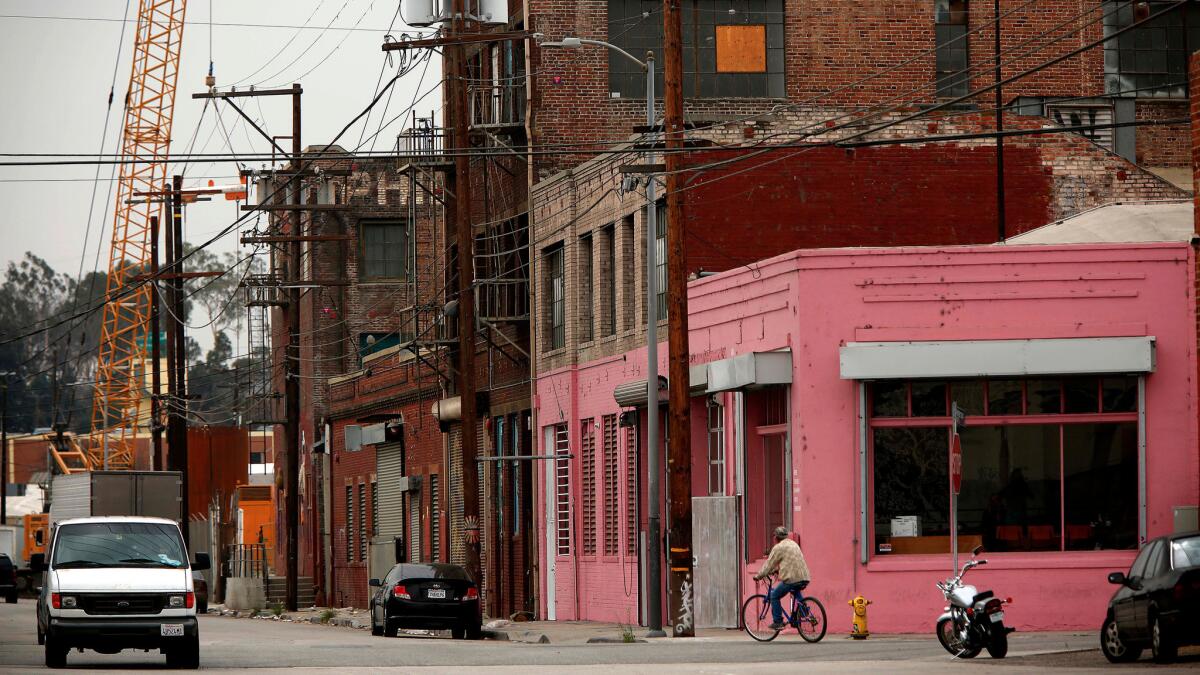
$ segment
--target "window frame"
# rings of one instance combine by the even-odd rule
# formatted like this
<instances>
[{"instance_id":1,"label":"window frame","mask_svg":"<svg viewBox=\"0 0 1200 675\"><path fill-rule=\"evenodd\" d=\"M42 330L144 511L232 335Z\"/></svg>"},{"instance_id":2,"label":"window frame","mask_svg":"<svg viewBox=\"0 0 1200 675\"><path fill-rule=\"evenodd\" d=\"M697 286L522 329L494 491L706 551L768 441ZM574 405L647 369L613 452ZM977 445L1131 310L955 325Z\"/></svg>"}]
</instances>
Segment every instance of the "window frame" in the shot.
<instances>
[{"instance_id":1,"label":"window frame","mask_svg":"<svg viewBox=\"0 0 1200 675\"><path fill-rule=\"evenodd\" d=\"M1136 501L1137 542L1146 541L1145 378L1144 374L1125 374L1098 374L1087 376L1030 376L1022 379L1022 406L1019 414L988 415L988 383L991 379L1006 380L1019 378L933 378L929 380L906 380L906 416L875 416L871 388L881 382L895 382L891 380L859 381L859 412L860 526L862 541L860 560L863 564L885 560L904 560L944 556L944 554L879 554L877 550L875 492L873 476L875 463L874 430L881 428L951 428L953 423L949 410L955 382L986 382L983 390L984 412L967 416L965 426L1067 425L1071 424L1136 423L1138 477ZM1061 379L1060 411L1066 409L1066 380L1095 378L1097 387L1097 413L1028 413L1028 380ZM911 383L925 381L946 383L946 416L913 417ZM1104 381L1106 379L1133 378L1136 397L1133 411L1101 412L1106 407ZM1134 549L1102 549L1095 551L1063 548L1067 533L1059 531L1060 549L1051 551L1017 551L1001 555L1018 555L1051 556L1059 554L1081 555L1128 554ZM1060 500L1065 478L1062 474L1062 450L1060 444Z\"/></svg>"},{"instance_id":2,"label":"window frame","mask_svg":"<svg viewBox=\"0 0 1200 675\"><path fill-rule=\"evenodd\" d=\"M412 264L414 252L411 222L403 219L365 219L358 222L358 251L359 261L358 276L361 281L376 282L405 281L411 277ZM389 246L396 245L401 246L400 275L372 274L370 270L373 261L369 257L367 252L368 238L368 228L397 227L403 236L403 241L398 244L384 243ZM384 258L382 265L391 265L390 258Z\"/></svg>"},{"instance_id":3,"label":"window frame","mask_svg":"<svg viewBox=\"0 0 1200 675\"><path fill-rule=\"evenodd\" d=\"M565 265L565 251L561 242L544 250L543 257L546 268L546 278L545 282L546 292L547 338L545 343L548 351L566 348L566 309L565 304L566 288Z\"/></svg>"},{"instance_id":4,"label":"window frame","mask_svg":"<svg viewBox=\"0 0 1200 675\"><path fill-rule=\"evenodd\" d=\"M1179 24L1164 25L1161 19L1147 23L1105 42L1103 54L1103 66L1105 95L1146 100L1187 101L1187 81L1189 77L1190 53L1200 41L1189 38L1189 31L1200 37L1200 16L1190 16L1196 11L1190 3L1164 13L1164 19L1174 19L1175 12L1182 12ZM1105 37L1137 21L1135 6L1139 3L1133 0L1104 0L1101 4L1103 30ZM1170 48L1157 43L1153 49L1141 49L1134 43L1147 32L1173 30L1180 32L1181 47ZM1137 68L1138 56L1143 54L1160 55L1163 66L1161 70ZM1146 0L1149 7L1149 15L1157 14L1170 4L1169 0ZM1163 80L1151 90L1145 83L1136 80L1152 77ZM1129 53L1135 62L1133 69L1126 70L1121 64ZM1173 75L1178 81L1174 87L1168 86ZM1181 59L1182 64L1173 61L1174 57ZM1176 66L1177 74L1170 71ZM1127 78L1131 86L1126 88Z\"/></svg>"}]
</instances>

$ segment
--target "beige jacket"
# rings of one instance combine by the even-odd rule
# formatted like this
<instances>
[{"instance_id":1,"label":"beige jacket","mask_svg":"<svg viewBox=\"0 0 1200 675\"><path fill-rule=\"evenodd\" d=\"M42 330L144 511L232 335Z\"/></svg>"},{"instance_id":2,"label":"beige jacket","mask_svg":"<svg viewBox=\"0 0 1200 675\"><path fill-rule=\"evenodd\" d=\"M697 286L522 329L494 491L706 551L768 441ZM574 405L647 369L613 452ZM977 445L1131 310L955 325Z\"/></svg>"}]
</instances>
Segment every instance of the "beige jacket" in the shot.
<instances>
[{"instance_id":1,"label":"beige jacket","mask_svg":"<svg viewBox=\"0 0 1200 675\"><path fill-rule=\"evenodd\" d=\"M799 545L793 539L786 539L779 542L771 549L768 559L760 571L755 577L756 580L777 572L780 581L792 583L810 580L810 573Z\"/></svg>"}]
</instances>

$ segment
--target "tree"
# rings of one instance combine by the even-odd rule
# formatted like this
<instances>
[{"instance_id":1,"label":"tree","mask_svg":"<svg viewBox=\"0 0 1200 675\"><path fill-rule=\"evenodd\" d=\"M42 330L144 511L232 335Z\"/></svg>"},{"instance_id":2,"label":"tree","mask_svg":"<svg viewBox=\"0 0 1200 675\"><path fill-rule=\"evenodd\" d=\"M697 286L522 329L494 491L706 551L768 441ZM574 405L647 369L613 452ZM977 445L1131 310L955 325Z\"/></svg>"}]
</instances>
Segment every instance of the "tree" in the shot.
<instances>
[{"instance_id":1,"label":"tree","mask_svg":"<svg viewBox=\"0 0 1200 675\"><path fill-rule=\"evenodd\" d=\"M225 365L233 356L233 345L225 331L219 331L216 335L214 346L208 353L206 357L206 362L209 367L213 369L225 369Z\"/></svg>"}]
</instances>

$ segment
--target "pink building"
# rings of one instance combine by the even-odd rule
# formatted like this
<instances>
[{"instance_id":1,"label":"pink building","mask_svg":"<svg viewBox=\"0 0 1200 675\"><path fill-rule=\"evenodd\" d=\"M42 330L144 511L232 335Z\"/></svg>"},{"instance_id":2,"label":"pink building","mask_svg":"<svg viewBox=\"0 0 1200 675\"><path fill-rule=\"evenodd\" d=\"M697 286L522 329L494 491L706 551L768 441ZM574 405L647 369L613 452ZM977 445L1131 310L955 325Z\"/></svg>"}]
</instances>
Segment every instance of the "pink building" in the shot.
<instances>
[{"instance_id":1,"label":"pink building","mask_svg":"<svg viewBox=\"0 0 1200 675\"><path fill-rule=\"evenodd\" d=\"M739 601L755 591L751 576L764 561L771 528L782 523L797 531L834 631L850 629L848 600L861 593L870 600L873 632L929 631L944 602L933 583L948 576L951 569L949 451L953 404L964 410L962 487L958 502L959 550L985 544L991 565L972 572L972 582L1015 600L1007 616L1018 629L1099 629L1110 592L1106 572L1128 568L1140 543L1173 530L1173 508L1200 502L1200 456L1198 452L1196 266L1190 203L1106 207L1032 232L1000 246L800 250L690 284L694 539L697 625L736 627ZM645 349L537 374L535 415L541 454L562 456L539 469L540 599L547 618L633 622L641 615L645 510L643 418Z\"/></svg>"}]
</instances>

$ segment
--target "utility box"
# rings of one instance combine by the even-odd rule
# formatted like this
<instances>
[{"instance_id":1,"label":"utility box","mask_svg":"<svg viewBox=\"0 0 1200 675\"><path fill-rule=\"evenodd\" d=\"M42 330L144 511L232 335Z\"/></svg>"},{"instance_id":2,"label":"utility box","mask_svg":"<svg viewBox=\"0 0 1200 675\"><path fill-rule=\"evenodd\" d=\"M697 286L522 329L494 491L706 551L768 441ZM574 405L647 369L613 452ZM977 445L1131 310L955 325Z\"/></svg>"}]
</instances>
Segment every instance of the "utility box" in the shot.
<instances>
[{"instance_id":1,"label":"utility box","mask_svg":"<svg viewBox=\"0 0 1200 675\"><path fill-rule=\"evenodd\" d=\"M23 557L20 546L23 542L18 532L18 528L14 526L0 525L0 553L7 554L13 564L19 567L22 565Z\"/></svg>"},{"instance_id":2,"label":"utility box","mask_svg":"<svg viewBox=\"0 0 1200 675\"><path fill-rule=\"evenodd\" d=\"M1200 522L1198 522L1198 511L1200 511L1200 507L1194 506L1175 506L1173 509L1173 533L1179 533L1192 532L1200 529Z\"/></svg>"},{"instance_id":3,"label":"utility box","mask_svg":"<svg viewBox=\"0 0 1200 675\"><path fill-rule=\"evenodd\" d=\"M444 17L439 13L439 0L403 0L403 11L402 18L404 22L410 26L419 27L427 27L441 22Z\"/></svg>"},{"instance_id":4,"label":"utility box","mask_svg":"<svg viewBox=\"0 0 1200 675\"><path fill-rule=\"evenodd\" d=\"M478 0L478 7L477 16L484 24L508 24L508 0Z\"/></svg>"},{"instance_id":5,"label":"utility box","mask_svg":"<svg viewBox=\"0 0 1200 675\"><path fill-rule=\"evenodd\" d=\"M54 476L53 481L54 498L50 511L51 526L65 519L97 516L144 516L170 519L178 523L182 522L182 481L180 472L120 471L94 471Z\"/></svg>"}]
</instances>

